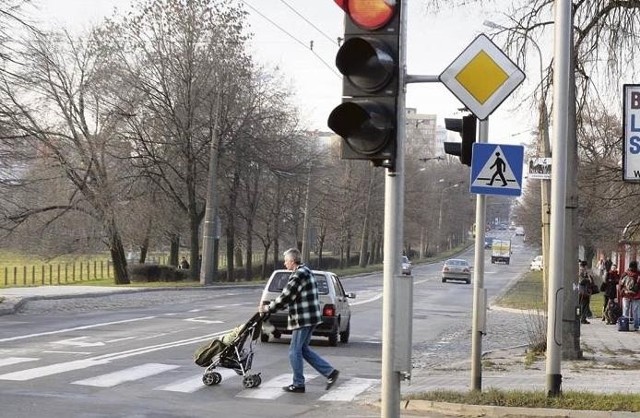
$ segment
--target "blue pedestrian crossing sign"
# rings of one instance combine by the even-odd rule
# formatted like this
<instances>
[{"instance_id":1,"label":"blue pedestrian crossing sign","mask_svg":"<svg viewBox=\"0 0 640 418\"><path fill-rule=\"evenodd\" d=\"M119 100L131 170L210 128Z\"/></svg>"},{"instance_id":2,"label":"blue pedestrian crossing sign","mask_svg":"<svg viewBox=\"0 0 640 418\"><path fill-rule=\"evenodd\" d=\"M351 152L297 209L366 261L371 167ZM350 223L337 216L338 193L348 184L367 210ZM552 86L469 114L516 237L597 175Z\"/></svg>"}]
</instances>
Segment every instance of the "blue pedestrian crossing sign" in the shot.
<instances>
[{"instance_id":1,"label":"blue pedestrian crossing sign","mask_svg":"<svg viewBox=\"0 0 640 418\"><path fill-rule=\"evenodd\" d=\"M516 196L520 196L522 191L522 184L524 153L524 147L513 145L481 143L474 143L473 147L471 167L471 180L470 193L482 194Z\"/></svg>"}]
</instances>

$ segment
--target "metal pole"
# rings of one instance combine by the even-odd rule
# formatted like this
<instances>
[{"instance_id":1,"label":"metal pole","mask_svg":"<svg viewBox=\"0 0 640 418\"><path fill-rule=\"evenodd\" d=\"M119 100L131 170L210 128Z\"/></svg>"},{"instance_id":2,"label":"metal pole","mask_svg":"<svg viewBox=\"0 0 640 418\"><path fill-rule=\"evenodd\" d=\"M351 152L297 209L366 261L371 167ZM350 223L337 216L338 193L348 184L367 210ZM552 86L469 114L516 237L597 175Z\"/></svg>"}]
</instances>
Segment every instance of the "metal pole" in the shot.
<instances>
[{"instance_id":1,"label":"metal pole","mask_svg":"<svg viewBox=\"0 0 640 418\"><path fill-rule=\"evenodd\" d=\"M472 343L471 366L471 388L475 391L481 391L482 385L482 367L481 363L482 347L482 333L485 325L481 323L485 316L481 309L485 309L483 280L484 276L484 250L486 215L486 196L478 194L476 198L476 227L475 248L474 269L473 292ZM480 122L479 127L478 143L488 143L489 118Z\"/></svg>"},{"instance_id":2,"label":"metal pole","mask_svg":"<svg viewBox=\"0 0 640 418\"><path fill-rule=\"evenodd\" d=\"M561 391L562 307L564 293L563 284L563 274L565 258L565 213L563 209L566 195L567 151L566 140L568 133L569 93L570 53L571 37L571 0L556 0L555 5L555 23L553 89L553 115L552 119L554 123L553 142L553 166L551 206L550 257L548 308L546 372L547 376L547 396L559 396Z\"/></svg>"},{"instance_id":3,"label":"metal pole","mask_svg":"<svg viewBox=\"0 0 640 418\"><path fill-rule=\"evenodd\" d=\"M216 249L216 224L217 198L216 188L217 182L218 136L217 138L217 111L214 116L216 120L212 129L209 162L209 175L207 189L207 195L203 231L202 262L200 268L200 285L207 285L213 284L217 271L217 264L214 259L214 255L217 255ZM196 265L196 260L192 260L192 264Z\"/></svg>"},{"instance_id":4,"label":"metal pole","mask_svg":"<svg viewBox=\"0 0 640 418\"><path fill-rule=\"evenodd\" d=\"M309 215L310 207L310 193L311 183L312 167L312 163L310 160L309 165L308 176L306 188L305 204L304 211L303 225L302 248L302 258L304 262L311 266L310 254L309 231L310 213ZM314 266L318 268L320 266Z\"/></svg>"},{"instance_id":5,"label":"metal pole","mask_svg":"<svg viewBox=\"0 0 640 418\"><path fill-rule=\"evenodd\" d=\"M395 328L397 309L395 277L401 276L401 254L403 238L404 178L404 152L406 129L405 90L406 52L406 20L408 4L408 0L403 0L401 5L399 51L399 91L397 99L397 113L396 117L397 125L396 140L397 144L395 172L387 171L385 181L384 253L383 286L382 350L381 418L400 418L400 390L401 372L394 370L394 362L396 354Z\"/></svg>"}]
</instances>

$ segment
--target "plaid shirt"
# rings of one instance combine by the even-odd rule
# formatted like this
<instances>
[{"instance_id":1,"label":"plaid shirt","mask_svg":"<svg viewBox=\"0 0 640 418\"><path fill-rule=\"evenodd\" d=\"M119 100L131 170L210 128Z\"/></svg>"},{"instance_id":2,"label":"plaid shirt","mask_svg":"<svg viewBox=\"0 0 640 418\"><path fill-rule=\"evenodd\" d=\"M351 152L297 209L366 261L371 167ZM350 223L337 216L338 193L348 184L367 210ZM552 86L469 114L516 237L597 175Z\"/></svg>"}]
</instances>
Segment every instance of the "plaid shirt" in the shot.
<instances>
[{"instance_id":1,"label":"plaid shirt","mask_svg":"<svg viewBox=\"0 0 640 418\"><path fill-rule=\"evenodd\" d=\"M320 305L317 287L317 283L310 269L304 265L300 265L291 275L287 284L283 289L281 294L270 304L269 311L273 312L284 309L288 306L288 324L287 329L292 330L308 326L314 326L322 322Z\"/></svg>"}]
</instances>

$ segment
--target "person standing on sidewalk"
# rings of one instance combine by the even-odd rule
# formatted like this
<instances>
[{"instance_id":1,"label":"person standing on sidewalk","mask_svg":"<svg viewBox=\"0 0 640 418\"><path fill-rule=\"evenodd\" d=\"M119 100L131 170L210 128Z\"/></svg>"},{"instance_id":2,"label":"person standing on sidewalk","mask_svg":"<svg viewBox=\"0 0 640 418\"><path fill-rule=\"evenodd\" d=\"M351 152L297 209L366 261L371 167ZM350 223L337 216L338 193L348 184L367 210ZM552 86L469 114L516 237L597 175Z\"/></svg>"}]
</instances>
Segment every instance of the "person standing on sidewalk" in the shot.
<instances>
[{"instance_id":1,"label":"person standing on sidewalk","mask_svg":"<svg viewBox=\"0 0 640 418\"><path fill-rule=\"evenodd\" d=\"M579 296L580 314L581 324L589 324L591 323L586 319L592 316L590 308L590 299L592 292L594 282L591 274L588 269L586 261L581 261L579 271Z\"/></svg>"},{"instance_id":2,"label":"person standing on sidewalk","mask_svg":"<svg viewBox=\"0 0 640 418\"><path fill-rule=\"evenodd\" d=\"M640 327L640 288L638 266L637 261L631 261L629 264L629 268L625 273L621 281L622 285L623 305L623 315L630 318L633 318L633 325L636 332Z\"/></svg>"},{"instance_id":3,"label":"person standing on sidewalk","mask_svg":"<svg viewBox=\"0 0 640 418\"><path fill-rule=\"evenodd\" d=\"M623 316L630 318L633 313L632 310L632 302L638 295L638 278L639 274L638 269L638 264L636 260L629 262L629 267L623 275L620 281L621 287ZM636 324L637 313L634 317L634 327Z\"/></svg>"},{"instance_id":4,"label":"person standing on sidewalk","mask_svg":"<svg viewBox=\"0 0 640 418\"><path fill-rule=\"evenodd\" d=\"M310 269L302 263L300 251L294 247L284 252L284 263L286 268L292 272L288 282L278 297L268 305L264 305L269 313L288 308L288 329L293 330L289 350L289 358L293 374L293 384L283 387L285 392L300 393L305 393L305 380L303 372L303 360L307 361L314 369L327 378L326 390L330 389L335 383L339 375L339 371L332 366L309 347L310 340L315 327L322 322L321 310L316 281Z\"/></svg>"},{"instance_id":5,"label":"person standing on sidewalk","mask_svg":"<svg viewBox=\"0 0 640 418\"><path fill-rule=\"evenodd\" d=\"M617 287L619 280L619 275L616 266L612 265L605 273L605 277L601 286L600 289L603 293L604 299L603 312L604 313L609 305L609 301L614 301L617 297ZM605 315L603 314L603 322L605 319Z\"/></svg>"}]
</instances>

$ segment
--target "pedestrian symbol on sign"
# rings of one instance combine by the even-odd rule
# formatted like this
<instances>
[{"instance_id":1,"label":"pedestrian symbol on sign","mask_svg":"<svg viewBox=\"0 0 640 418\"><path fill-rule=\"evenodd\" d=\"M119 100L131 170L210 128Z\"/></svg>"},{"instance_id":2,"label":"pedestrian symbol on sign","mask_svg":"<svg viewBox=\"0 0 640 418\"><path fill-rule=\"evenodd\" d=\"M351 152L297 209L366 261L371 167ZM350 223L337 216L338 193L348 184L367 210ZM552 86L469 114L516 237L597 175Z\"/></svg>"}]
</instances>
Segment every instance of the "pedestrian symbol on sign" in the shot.
<instances>
[{"instance_id":1,"label":"pedestrian symbol on sign","mask_svg":"<svg viewBox=\"0 0 640 418\"><path fill-rule=\"evenodd\" d=\"M504 161L500 156L500 152L495 153L496 157L495 162L491 165L490 169L495 168L495 171L488 185L492 187L493 183L497 176L499 176L503 184L501 185L504 187L508 184L504 176L504 172L506 165Z\"/></svg>"}]
</instances>

